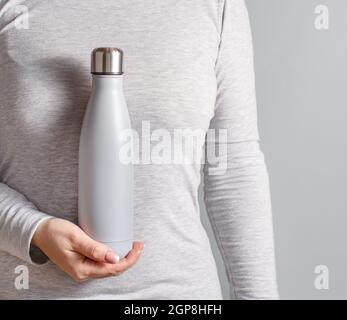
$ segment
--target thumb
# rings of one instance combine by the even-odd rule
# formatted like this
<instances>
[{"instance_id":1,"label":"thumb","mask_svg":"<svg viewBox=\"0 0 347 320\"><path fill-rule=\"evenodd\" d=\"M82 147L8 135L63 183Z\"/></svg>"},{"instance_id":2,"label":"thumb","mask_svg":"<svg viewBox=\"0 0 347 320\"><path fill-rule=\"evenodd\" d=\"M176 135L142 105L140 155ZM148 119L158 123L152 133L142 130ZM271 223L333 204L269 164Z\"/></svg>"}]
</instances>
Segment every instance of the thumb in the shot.
<instances>
[{"instance_id":1,"label":"thumb","mask_svg":"<svg viewBox=\"0 0 347 320\"><path fill-rule=\"evenodd\" d=\"M113 252L113 250L109 248L105 245L96 241L91 238L86 234L83 231L82 234L75 245L75 250L82 255L86 256L88 258L97 262L116 263L119 261L119 256Z\"/></svg>"}]
</instances>

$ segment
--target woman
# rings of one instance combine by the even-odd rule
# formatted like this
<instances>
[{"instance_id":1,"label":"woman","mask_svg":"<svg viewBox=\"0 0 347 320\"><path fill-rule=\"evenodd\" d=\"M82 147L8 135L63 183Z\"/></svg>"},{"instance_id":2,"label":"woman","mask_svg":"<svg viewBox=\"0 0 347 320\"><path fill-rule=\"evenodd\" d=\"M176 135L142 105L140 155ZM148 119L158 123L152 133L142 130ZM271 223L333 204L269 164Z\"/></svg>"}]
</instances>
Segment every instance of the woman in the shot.
<instances>
[{"instance_id":1,"label":"woman","mask_svg":"<svg viewBox=\"0 0 347 320\"><path fill-rule=\"evenodd\" d=\"M173 0L100 1L34 0L21 1L5 0L0 3L0 247L0 298L26 298L163 299L221 299L221 290L208 238L200 222L197 190L200 182L200 165L141 163L135 166L135 236L143 242L136 242L127 257L118 262L116 253L93 240L77 227L77 180L79 135L84 112L90 90L89 53L96 47L117 46L125 52L125 91L133 128L141 134L143 121L149 121L152 129L164 128L172 132L175 128L208 129L227 129L227 141L218 145L227 148L227 169L219 174L209 174L210 164L205 164L205 203L227 270L232 296L238 299L277 299L270 198L266 168L258 143L251 37L246 7L243 0L201 0L197 1ZM30 287L26 290L15 290L15 267L25 263L29 267ZM140 259L144 241L146 247Z\"/></svg>"}]
</instances>

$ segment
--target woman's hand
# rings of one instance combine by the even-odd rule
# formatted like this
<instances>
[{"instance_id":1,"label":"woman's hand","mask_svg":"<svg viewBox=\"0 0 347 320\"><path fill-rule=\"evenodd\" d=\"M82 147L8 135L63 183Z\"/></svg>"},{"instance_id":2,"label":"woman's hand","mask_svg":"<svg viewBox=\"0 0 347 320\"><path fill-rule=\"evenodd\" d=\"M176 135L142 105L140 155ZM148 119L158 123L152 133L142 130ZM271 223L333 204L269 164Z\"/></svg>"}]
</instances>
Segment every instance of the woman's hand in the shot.
<instances>
[{"instance_id":1,"label":"woman's hand","mask_svg":"<svg viewBox=\"0 0 347 320\"><path fill-rule=\"evenodd\" d=\"M74 224L66 220L55 218L44 220L37 228L32 239L32 244L41 249L48 257L53 262L60 268L77 281L82 281L95 278L100 278L112 276L116 276L128 269L137 262L144 247L143 243L139 242L134 242L133 247L126 257L120 260L118 256L109 248L105 245L94 240L87 235L84 231Z\"/></svg>"}]
</instances>

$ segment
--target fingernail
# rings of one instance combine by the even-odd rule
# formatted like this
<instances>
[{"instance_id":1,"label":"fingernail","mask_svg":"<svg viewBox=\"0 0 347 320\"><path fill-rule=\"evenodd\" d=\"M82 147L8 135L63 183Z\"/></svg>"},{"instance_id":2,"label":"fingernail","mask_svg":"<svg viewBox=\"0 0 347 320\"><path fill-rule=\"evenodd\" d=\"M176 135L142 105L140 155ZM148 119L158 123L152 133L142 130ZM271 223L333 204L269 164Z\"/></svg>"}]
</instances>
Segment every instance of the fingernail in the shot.
<instances>
[{"instance_id":1,"label":"fingernail","mask_svg":"<svg viewBox=\"0 0 347 320\"><path fill-rule=\"evenodd\" d=\"M115 254L110 250L111 251L107 251L105 258L106 261L110 263L118 263L119 261L119 256Z\"/></svg>"}]
</instances>

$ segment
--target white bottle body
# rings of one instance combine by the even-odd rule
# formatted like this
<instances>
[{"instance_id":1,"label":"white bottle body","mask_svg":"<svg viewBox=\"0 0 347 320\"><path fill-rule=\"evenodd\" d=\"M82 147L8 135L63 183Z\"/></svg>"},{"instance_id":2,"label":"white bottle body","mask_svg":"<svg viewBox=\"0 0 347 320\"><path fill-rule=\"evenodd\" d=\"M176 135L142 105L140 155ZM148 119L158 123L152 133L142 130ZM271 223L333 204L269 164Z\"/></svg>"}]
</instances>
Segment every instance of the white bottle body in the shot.
<instances>
[{"instance_id":1,"label":"white bottle body","mask_svg":"<svg viewBox=\"0 0 347 320\"><path fill-rule=\"evenodd\" d=\"M78 217L81 228L94 239L105 244L114 250L118 256L123 257L131 250L133 238L133 165L120 160L120 150L124 143L122 139L122 131L131 129L129 114L123 92L123 75L93 75L93 82L92 91L85 114L81 132L79 156L79 210Z\"/></svg>"}]
</instances>

